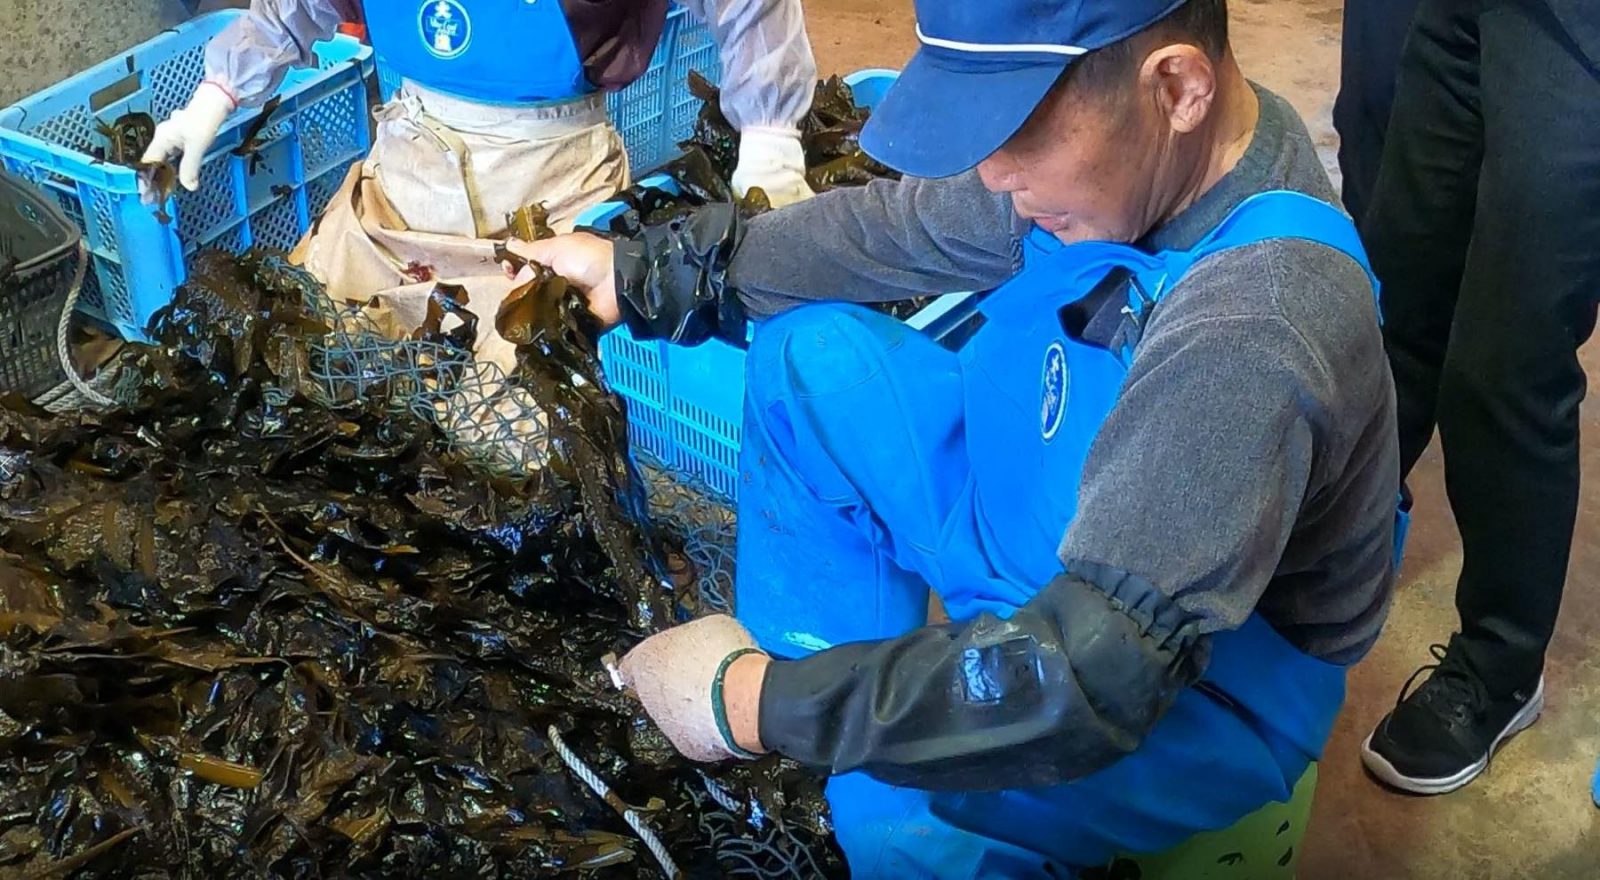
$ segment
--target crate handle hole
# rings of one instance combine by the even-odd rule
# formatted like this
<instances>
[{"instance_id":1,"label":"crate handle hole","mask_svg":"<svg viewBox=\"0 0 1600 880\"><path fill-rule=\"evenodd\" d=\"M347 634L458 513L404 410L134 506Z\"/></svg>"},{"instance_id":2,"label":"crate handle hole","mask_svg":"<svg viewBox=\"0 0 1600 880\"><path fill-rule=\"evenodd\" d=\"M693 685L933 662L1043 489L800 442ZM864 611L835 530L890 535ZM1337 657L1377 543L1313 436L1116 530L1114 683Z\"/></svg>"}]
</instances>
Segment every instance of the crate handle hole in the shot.
<instances>
[{"instance_id":1,"label":"crate handle hole","mask_svg":"<svg viewBox=\"0 0 1600 880\"><path fill-rule=\"evenodd\" d=\"M89 100L90 110L97 113L113 103L124 99L138 92L143 87L139 74L132 71L129 75L92 93ZM129 64L133 63L130 55Z\"/></svg>"}]
</instances>

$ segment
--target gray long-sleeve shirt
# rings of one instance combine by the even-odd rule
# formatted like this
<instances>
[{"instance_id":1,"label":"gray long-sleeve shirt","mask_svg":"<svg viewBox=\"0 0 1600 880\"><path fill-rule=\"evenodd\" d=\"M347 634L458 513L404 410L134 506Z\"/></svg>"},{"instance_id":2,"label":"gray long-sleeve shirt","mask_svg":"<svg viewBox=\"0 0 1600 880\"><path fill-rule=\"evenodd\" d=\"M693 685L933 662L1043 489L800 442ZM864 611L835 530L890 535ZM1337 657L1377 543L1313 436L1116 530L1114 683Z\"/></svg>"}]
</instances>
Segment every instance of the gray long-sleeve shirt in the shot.
<instances>
[{"instance_id":1,"label":"gray long-sleeve shirt","mask_svg":"<svg viewBox=\"0 0 1600 880\"><path fill-rule=\"evenodd\" d=\"M1059 546L1066 567L1106 566L1147 580L1211 632L1236 628L1255 610L1300 649L1335 663L1354 663L1372 646L1385 616L1392 587L1392 530L1398 475L1392 384L1379 335L1372 289L1364 272L1347 255L1303 240L1279 239L1228 251L1199 262L1156 309L1137 349L1120 400L1091 448L1080 486L1078 514ZM752 221L728 273L751 314L764 315L816 300L885 301L934 292L992 288L1016 272L1025 228L1006 196L989 193L973 173L941 181L876 182L862 189L837 191ZM1262 113L1252 143L1236 168L1194 205L1138 243L1151 250L1190 247L1249 195L1276 189L1296 190L1332 203L1337 201L1302 122L1283 100L1258 87Z\"/></svg>"}]
</instances>

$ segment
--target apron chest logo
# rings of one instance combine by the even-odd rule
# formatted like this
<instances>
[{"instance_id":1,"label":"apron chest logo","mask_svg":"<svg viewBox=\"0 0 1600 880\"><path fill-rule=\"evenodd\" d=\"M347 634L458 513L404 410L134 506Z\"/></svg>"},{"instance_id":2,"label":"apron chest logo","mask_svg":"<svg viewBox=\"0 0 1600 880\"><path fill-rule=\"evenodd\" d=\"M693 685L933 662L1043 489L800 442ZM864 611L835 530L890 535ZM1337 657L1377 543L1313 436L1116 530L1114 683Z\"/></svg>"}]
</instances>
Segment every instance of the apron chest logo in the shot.
<instances>
[{"instance_id":1,"label":"apron chest logo","mask_svg":"<svg viewBox=\"0 0 1600 880\"><path fill-rule=\"evenodd\" d=\"M1052 343L1046 350L1041 373L1041 405L1040 428L1042 439L1047 443L1054 438L1063 423L1069 389L1069 379L1064 345L1058 341Z\"/></svg>"},{"instance_id":2,"label":"apron chest logo","mask_svg":"<svg viewBox=\"0 0 1600 880\"><path fill-rule=\"evenodd\" d=\"M419 25L422 41L429 53L440 59L452 59L462 54L471 43L472 29L471 21L463 5L455 0L429 0L422 4L419 14Z\"/></svg>"}]
</instances>

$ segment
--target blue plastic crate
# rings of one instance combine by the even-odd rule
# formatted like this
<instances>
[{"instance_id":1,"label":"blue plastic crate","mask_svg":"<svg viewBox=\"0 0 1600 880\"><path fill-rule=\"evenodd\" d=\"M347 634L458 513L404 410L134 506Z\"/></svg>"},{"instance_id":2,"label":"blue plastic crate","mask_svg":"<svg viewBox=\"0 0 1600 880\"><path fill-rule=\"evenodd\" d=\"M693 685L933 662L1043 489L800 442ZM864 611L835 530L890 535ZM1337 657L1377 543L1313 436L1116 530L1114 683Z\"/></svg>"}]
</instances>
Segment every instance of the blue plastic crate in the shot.
<instances>
[{"instance_id":1,"label":"blue plastic crate","mask_svg":"<svg viewBox=\"0 0 1600 880\"><path fill-rule=\"evenodd\" d=\"M721 80L720 56L708 28L683 7L673 3L669 10L663 33L645 73L628 87L607 96L609 112L624 142L635 175L655 168L677 156L679 143L690 136L701 103L687 91L687 73L694 69L714 83ZM379 58L376 62L382 99L390 100L400 87L400 77Z\"/></svg>"},{"instance_id":2,"label":"blue plastic crate","mask_svg":"<svg viewBox=\"0 0 1600 880\"><path fill-rule=\"evenodd\" d=\"M142 339L151 314L168 303L186 276L185 261L201 248L216 246L238 251L257 244L289 249L300 239L352 162L367 154L370 144L364 75L370 71L371 51L352 38L341 37L315 46L319 67L290 72L279 90L280 103L267 128L258 135L256 156L232 156L258 112L239 111L227 122L206 159L198 192L182 191L164 207L171 221L163 224L155 206L142 204L135 171L96 159L92 152L108 144L96 128L131 112L146 112L158 121L185 105L203 76L205 44L243 12L232 10L201 16L0 112L0 159L8 170L46 189L87 236L94 264L79 301L81 309L105 321L128 339Z\"/></svg>"},{"instance_id":3,"label":"blue plastic crate","mask_svg":"<svg viewBox=\"0 0 1600 880\"><path fill-rule=\"evenodd\" d=\"M630 442L677 471L703 482L730 502L737 498L743 413L745 348L716 339L691 347L635 339L624 325L603 335L599 347L610 386L627 401ZM944 295L907 320L907 324L940 339L960 327L970 312L971 293L961 292ZM845 78L865 107L877 103L896 73L885 70L863 70ZM604 203L579 216L578 225L602 228L625 209L618 203ZM676 183L667 177L658 175L642 180L640 184L676 192Z\"/></svg>"}]
</instances>

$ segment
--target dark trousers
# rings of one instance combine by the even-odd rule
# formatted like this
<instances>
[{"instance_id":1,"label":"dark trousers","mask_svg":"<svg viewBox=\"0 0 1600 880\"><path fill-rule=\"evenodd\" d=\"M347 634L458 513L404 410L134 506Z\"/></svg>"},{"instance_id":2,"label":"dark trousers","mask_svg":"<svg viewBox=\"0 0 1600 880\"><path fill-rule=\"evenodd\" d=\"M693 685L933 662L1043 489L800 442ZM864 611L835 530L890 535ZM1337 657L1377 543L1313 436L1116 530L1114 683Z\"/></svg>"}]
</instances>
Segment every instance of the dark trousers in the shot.
<instances>
[{"instance_id":1,"label":"dark trousers","mask_svg":"<svg viewBox=\"0 0 1600 880\"><path fill-rule=\"evenodd\" d=\"M1456 600L1463 627L1456 646L1497 694L1531 683L1540 672L1559 607L1568 561L1579 488L1579 408L1587 383L1575 351L1593 332L1600 284L1600 74L1541 0L1422 0L1405 48L1379 181L1361 230L1382 288L1386 342L1396 379L1402 470L1408 473L1439 428L1445 463L1446 487L1465 551Z\"/></svg>"},{"instance_id":2,"label":"dark trousers","mask_svg":"<svg viewBox=\"0 0 1600 880\"><path fill-rule=\"evenodd\" d=\"M1402 48L1419 0L1344 0L1340 86L1333 110L1333 124L1340 137L1338 160L1342 178L1342 199L1351 216L1360 219L1368 206L1378 176L1395 90L1395 81Z\"/></svg>"}]
</instances>

